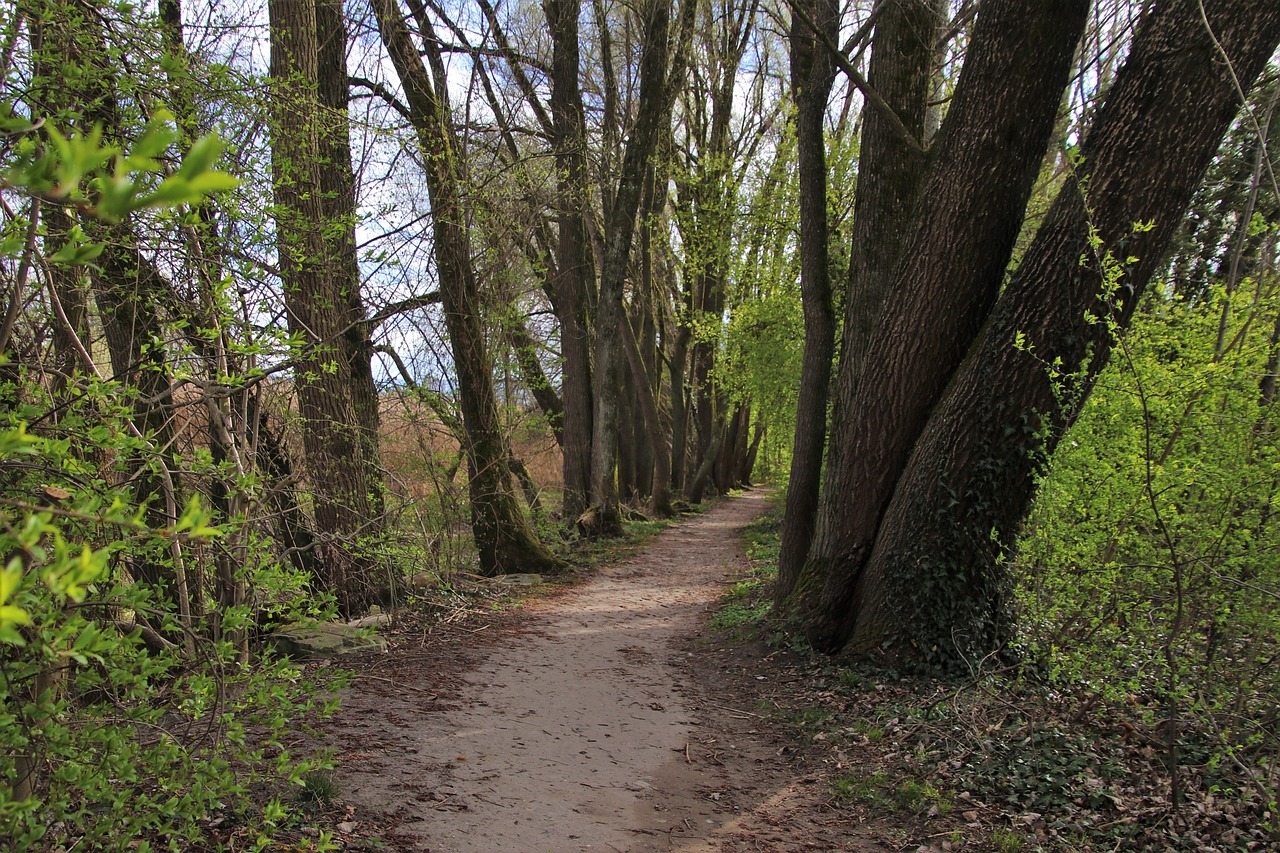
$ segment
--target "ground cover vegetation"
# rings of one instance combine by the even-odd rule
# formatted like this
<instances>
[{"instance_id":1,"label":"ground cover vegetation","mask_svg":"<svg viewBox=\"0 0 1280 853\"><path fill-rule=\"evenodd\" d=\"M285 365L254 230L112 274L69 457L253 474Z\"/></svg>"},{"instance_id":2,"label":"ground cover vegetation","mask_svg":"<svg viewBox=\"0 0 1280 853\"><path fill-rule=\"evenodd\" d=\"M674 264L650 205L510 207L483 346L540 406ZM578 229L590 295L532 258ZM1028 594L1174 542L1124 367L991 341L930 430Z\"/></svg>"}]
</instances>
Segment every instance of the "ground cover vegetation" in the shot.
<instances>
[{"instance_id":1,"label":"ground cover vegetation","mask_svg":"<svg viewBox=\"0 0 1280 853\"><path fill-rule=\"evenodd\" d=\"M1061 779L1064 802L1109 800L1108 821L1077 821L1060 836L1164 844L1152 825L1204 827L1203 814L1233 814L1231 845L1275 841L1279 745L1276 383L1280 360L1277 5L1265 0L875 0L665 0L521 3L306 0L213 3L20 0L0 10L0 650L0 838L14 846L92 849L129 837L153 848L265 845L324 758L292 754L280 737L336 687L275 659L265 638L284 622L353 617L439 589L457 574L562 573L588 544L764 477L786 480L785 505L768 558L778 575L744 580L721 628L769 623L816 650L927 678L968 678L947 703L973 732L1027 732L1024 762L1065 754L1086 723L1122 739L1108 755L1145 755L1155 779L1133 806L1093 763L1031 774ZM904 804L941 803L952 783L916 767ZM876 710L854 701L831 710L842 725L881 728ZM847 780L842 799L885 787ZM1003 748L956 737L989 760Z\"/></svg>"}]
</instances>

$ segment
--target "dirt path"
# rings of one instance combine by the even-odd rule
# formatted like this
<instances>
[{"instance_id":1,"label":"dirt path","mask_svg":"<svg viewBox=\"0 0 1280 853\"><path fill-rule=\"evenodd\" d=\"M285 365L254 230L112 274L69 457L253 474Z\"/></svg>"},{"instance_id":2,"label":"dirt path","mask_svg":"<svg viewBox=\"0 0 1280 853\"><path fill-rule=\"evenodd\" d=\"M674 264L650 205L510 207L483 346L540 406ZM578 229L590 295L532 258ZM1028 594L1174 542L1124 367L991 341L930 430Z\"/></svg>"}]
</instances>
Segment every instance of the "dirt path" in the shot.
<instances>
[{"instance_id":1,"label":"dirt path","mask_svg":"<svg viewBox=\"0 0 1280 853\"><path fill-rule=\"evenodd\" d=\"M796 791L785 784L775 789L768 780L780 771L776 744L752 727L758 717L748 709L717 706L697 684L709 663L692 637L700 632L708 609L743 565L742 528L766 509L763 494L753 491L665 531L633 558L607 568L584 585L529 604L516 626L503 629L478 652L459 646L460 661L405 660L355 681L335 730L342 798L353 807L347 827L389 849L412 851L692 851L732 849L746 819L758 821ZM810 843L784 844L780 842L750 849L813 849Z\"/></svg>"}]
</instances>

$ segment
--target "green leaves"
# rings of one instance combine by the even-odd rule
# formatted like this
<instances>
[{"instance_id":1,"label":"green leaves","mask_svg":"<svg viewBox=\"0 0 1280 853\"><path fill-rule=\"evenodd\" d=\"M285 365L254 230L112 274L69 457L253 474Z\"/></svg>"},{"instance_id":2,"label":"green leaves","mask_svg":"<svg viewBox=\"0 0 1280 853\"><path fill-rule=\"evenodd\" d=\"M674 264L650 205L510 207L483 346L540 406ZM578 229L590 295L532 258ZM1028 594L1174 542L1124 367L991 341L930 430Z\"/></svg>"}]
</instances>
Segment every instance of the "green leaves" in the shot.
<instances>
[{"instance_id":1,"label":"green leaves","mask_svg":"<svg viewBox=\"0 0 1280 853\"><path fill-rule=\"evenodd\" d=\"M30 615L21 607L8 603L20 585L23 576L21 559L15 556L0 573L0 643L6 643L20 646L25 644L21 635L16 627L31 624Z\"/></svg>"},{"instance_id":2,"label":"green leaves","mask_svg":"<svg viewBox=\"0 0 1280 853\"><path fill-rule=\"evenodd\" d=\"M15 188L37 196L74 203L89 215L107 222L119 221L134 211L200 204L211 194L236 188L240 182L230 175L213 168L224 147L214 134L196 139L174 173L166 175L168 169L164 158L181 137L168 110L158 110L127 151L106 143L101 125L67 133L47 124L37 125L14 115L10 104L0 104L0 129L21 137L9 164L0 175L0 188ZM73 238L55 257L55 263L73 264L89 262L102 251Z\"/></svg>"}]
</instances>

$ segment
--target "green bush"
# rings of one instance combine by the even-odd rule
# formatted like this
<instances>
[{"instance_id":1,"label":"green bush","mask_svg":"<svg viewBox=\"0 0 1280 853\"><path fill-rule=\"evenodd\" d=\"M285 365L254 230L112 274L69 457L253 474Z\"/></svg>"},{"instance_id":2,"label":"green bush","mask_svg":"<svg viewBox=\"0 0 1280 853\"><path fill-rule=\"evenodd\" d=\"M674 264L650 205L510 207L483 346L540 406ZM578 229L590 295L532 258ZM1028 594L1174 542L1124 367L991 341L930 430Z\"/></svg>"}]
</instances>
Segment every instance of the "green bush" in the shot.
<instances>
[{"instance_id":1,"label":"green bush","mask_svg":"<svg viewBox=\"0 0 1280 853\"><path fill-rule=\"evenodd\" d=\"M53 402L47 384L0 357L0 610L0 848L18 850L188 849L218 831L241 847L267 847L274 826L288 817L275 792L283 783L297 783L320 762L294 757L280 740L288 724L309 711L332 707L326 696L335 684L317 685L280 660L248 660L255 597L219 600L217 590L250 590L282 611L323 611L325 604L300 595L306 580L253 547L255 533L243 516L213 520L197 497L169 511L169 524L157 525L154 507L138 503L132 486L139 477L169 477L171 456L133 425L130 391L95 376L79 377L67 398ZM199 140L178 167L166 172L156 158L178 139L168 117L160 113L127 154L104 146L97 130L65 137L52 127L35 128L0 104L0 124L11 137L0 172L0 189L15 197L73 204L87 217L111 222L143 209L199 202L205 193L235 183L210 167L220 150L216 139ZM69 267L90 262L103 250L77 230L47 263ZM31 227L11 219L0 246L5 259L14 260L27 244L13 235ZM213 582L214 564L227 575ZM239 559L225 559L233 542Z\"/></svg>"},{"instance_id":2,"label":"green bush","mask_svg":"<svg viewBox=\"0 0 1280 853\"><path fill-rule=\"evenodd\" d=\"M1200 304L1152 297L1059 448L1020 542L1017 568L1024 643L1053 686L1077 691L1142 723L1173 725L1187 764L1229 763L1274 792L1274 756L1279 747L1273 716L1280 693L1280 531L1275 523L1280 489L1280 410L1259 382L1274 367L1276 299L1247 279L1233 296L1220 292Z\"/></svg>"}]
</instances>

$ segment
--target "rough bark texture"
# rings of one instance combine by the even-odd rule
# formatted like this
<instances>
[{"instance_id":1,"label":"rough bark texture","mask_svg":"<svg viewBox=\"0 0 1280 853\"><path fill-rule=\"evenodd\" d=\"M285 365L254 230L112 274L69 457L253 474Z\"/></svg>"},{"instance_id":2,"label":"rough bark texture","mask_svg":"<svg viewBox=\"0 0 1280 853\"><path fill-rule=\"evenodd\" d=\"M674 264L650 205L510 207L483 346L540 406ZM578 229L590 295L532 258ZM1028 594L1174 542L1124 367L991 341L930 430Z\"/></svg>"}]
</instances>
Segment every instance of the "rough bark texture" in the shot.
<instances>
[{"instance_id":1,"label":"rough bark texture","mask_svg":"<svg viewBox=\"0 0 1280 853\"><path fill-rule=\"evenodd\" d=\"M1105 322L1089 322L1088 316L1108 317L1125 327L1241 102L1236 86L1206 30L1196 0L1157 3L1136 34L1131 52L1086 138L1076 174L1063 189L992 315L988 330L955 379L918 442L883 521L870 562L855 589L853 606L844 612L841 633L852 633L851 649L867 650L890 638L904 653L952 662L994 650L1007 634L1002 557L1034 495L1036 476L1108 360L1113 338ZM1252 0L1206 0L1204 13L1243 88L1248 89L1280 41L1280 5ZM1112 298L1106 298L1099 259L1108 255L1122 262L1124 271ZM1056 383L1046 366L1060 359L1065 380ZM1134 231L1137 222L1150 223L1151 229ZM1090 228L1101 246L1090 246Z\"/></svg>"},{"instance_id":2,"label":"rough bark texture","mask_svg":"<svg viewBox=\"0 0 1280 853\"><path fill-rule=\"evenodd\" d=\"M366 308L363 302L355 236L356 190L350 144L346 22L341 0L316 0L316 19L318 39L317 88L321 108L317 130L323 211L335 261L329 273L335 277L344 298L346 327L340 334L344 371L356 415L361 462L366 468L374 524L380 527L384 501L379 444L380 432L380 401L372 370L373 348Z\"/></svg>"},{"instance_id":3,"label":"rough bark texture","mask_svg":"<svg viewBox=\"0 0 1280 853\"><path fill-rule=\"evenodd\" d=\"M365 443L350 375L352 359L347 338L352 323L363 319L352 314L349 246L331 222L325 194L333 184L323 177L323 162L329 155L321 130L325 118L319 92L319 41L315 0L273 0L269 3L271 38L272 109L273 113L272 168L277 214L277 242L290 330L305 342L294 354L294 376L308 476L314 496L314 514L327 585L336 593L342 611L356 614L376 599L378 585L371 562L359 553L358 539L376 531L376 484L365 461Z\"/></svg>"},{"instance_id":4,"label":"rough bark texture","mask_svg":"<svg viewBox=\"0 0 1280 853\"><path fill-rule=\"evenodd\" d=\"M987 0L981 7L952 106L936 145L936 164L925 184L921 211L868 348L867 364L845 419L836 425L833 441L840 443L841 457L823 498L837 503L835 511L824 515L803 572L823 578L821 595L807 594L803 605L808 636L818 649L837 650L847 638L842 624L878 530L880 518L930 412L978 331L998 292L1049 135L1088 7L1088 0L1057 0L1030 5L1012 0Z\"/></svg>"},{"instance_id":5,"label":"rough bark texture","mask_svg":"<svg viewBox=\"0 0 1280 853\"><path fill-rule=\"evenodd\" d=\"M579 80L579 4L561 0L548 0L544 6L552 41L551 107L558 186L558 240L556 252L555 308L560 329L562 368L563 436L564 520L572 523L589 507L593 410L591 364L590 295L594 288L594 265L591 258L586 225L587 195L587 173L584 111Z\"/></svg>"},{"instance_id":6,"label":"rough bark texture","mask_svg":"<svg viewBox=\"0 0 1280 853\"><path fill-rule=\"evenodd\" d=\"M833 393L831 424L840 425L853 410L853 398L871 334L912 225L920 191L927 173L924 155L908 146L882 111L866 107L863 120L840 365ZM938 0L902 0L885 4L876 25L868 80L915 140L922 142L927 118L934 43L940 13ZM797 486L794 461L774 601L782 608L795 593L817 523L820 472L814 471ZM828 451L828 476L839 470L843 445L833 441ZM822 580L814 572L804 578L808 586ZM829 511L837 504L829 500L824 507ZM813 590L801 590L797 598Z\"/></svg>"},{"instance_id":7,"label":"rough bark texture","mask_svg":"<svg viewBox=\"0 0 1280 853\"><path fill-rule=\"evenodd\" d=\"M489 357L485 349L478 294L463 207L455 141L447 104L440 99L444 80L432 80L395 0L375 0L373 5L382 39L402 84L421 151L431 202L433 233L441 297L457 377L469 471L469 487L473 532L483 574L556 571L563 566L541 543L515 501L505 440L501 431ZM422 34L427 59L441 71L440 46L429 31Z\"/></svg>"},{"instance_id":8,"label":"rough bark texture","mask_svg":"<svg viewBox=\"0 0 1280 853\"><path fill-rule=\"evenodd\" d=\"M835 61L812 27L818 25L833 43L838 35L840 7L832 0L794 0L790 35L792 95L796 105L796 130L799 186L801 295L805 327L805 336L793 451L781 537L782 544L774 599L780 604L790 595L811 539L816 516L827 425L827 407L836 331L830 280L827 192L826 145L824 126L827 102L835 76Z\"/></svg>"}]
</instances>

